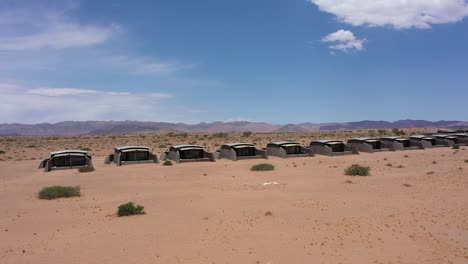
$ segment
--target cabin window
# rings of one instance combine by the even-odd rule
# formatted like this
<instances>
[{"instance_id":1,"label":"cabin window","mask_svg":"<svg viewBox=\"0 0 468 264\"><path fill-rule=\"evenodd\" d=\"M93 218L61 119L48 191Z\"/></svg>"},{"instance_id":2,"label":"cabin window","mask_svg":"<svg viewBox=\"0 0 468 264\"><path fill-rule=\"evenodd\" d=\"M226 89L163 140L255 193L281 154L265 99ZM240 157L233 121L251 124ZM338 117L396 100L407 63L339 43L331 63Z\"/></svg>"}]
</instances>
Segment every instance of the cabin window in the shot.
<instances>
[{"instance_id":1,"label":"cabin window","mask_svg":"<svg viewBox=\"0 0 468 264\"><path fill-rule=\"evenodd\" d=\"M246 147L242 148L236 148L234 149L238 157L239 156L255 156L255 148L253 147Z\"/></svg>"},{"instance_id":2,"label":"cabin window","mask_svg":"<svg viewBox=\"0 0 468 264\"><path fill-rule=\"evenodd\" d=\"M398 140L397 142L404 144L403 145L403 147L410 147L410 141L408 140Z\"/></svg>"},{"instance_id":3,"label":"cabin window","mask_svg":"<svg viewBox=\"0 0 468 264\"><path fill-rule=\"evenodd\" d=\"M188 150L184 150L180 151L180 158L183 159L199 159L204 158L204 153L203 149L190 149Z\"/></svg>"},{"instance_id":4,"label":"cabin window","mask_svg":"<svg viewBox=\"0 0 468 264\"><path fill-rule=\"evenodd\" d=\"M77 166L81 166L86 165L86 160L85 156L79 156L68 155L64 156L54 157L52 160L53 165L51 166L58 167L64 167Z\"/></svg>"},{"instance_id":5,"label":"cabin window","mask_svg":"<svg viewBox=\"0 0 468 264\"><path fill-rule=\"evenodd\" d=\"M286 154L302 154L301 146L287 146L289 147L284 147L285 151L286 149Z\"/></svg>"},{"instance_id":6,"label":"cabin window","mask_svg":"<svg viewBox=\"0 0 468 264\"><path fill-rule=\"evenodd\" d=\"M148 160L149 158L149 152L147 151L130 151L128 152L122 152L121 157L121 161L131 161Z\"/></svg>"},{"instance_id":7,"label":"cabin window","mask_svg":"<svg viewBox=\"0 0 468 264\"><path fill-rule=\"evenodd\" d=\"M345 150L345 145L343 144L331 144L327 146L331 147L333 153L334 152L344 152Z\"/></svg>"},{"instance_id":8,"label":"cabin window","mask_svg":"<svg viewBox=\"0 0 468 264\"><path fill-rule=\"evenodd\" d=\"M379 141L367 141L369 142L365 142L370 145L371 145L373 149L381 149L381 142Z\"/></svg>"}]
</instances>

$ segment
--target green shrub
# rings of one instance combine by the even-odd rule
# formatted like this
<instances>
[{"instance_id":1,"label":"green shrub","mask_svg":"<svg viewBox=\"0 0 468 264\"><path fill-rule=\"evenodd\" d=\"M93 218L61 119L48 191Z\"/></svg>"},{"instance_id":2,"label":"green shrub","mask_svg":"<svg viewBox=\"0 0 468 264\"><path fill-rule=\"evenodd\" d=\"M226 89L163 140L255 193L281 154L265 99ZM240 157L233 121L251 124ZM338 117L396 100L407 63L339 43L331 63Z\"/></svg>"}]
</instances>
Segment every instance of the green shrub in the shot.
<instances>
[{"instance_id":1,"label":"green shrub","mask_svg":"<svg viewBox=\"0 0 468 264\"><path fill-rule=\"evenodd\" d=\"M91 151L91 148L87 147L81 147L80 149L84 151Z\"/></svg>"},{"instance_id":2,"label":"green shrub","mask_svg":"<svg viewBox=\"0 0 468 264\"><path fill-rule=\"evenodd\" d=\"M95 170L93 166L86 166L78 168L78 171L83 173L90 172L94 171Z\"/></svg>"},{"instance_id":3,"label":"green shrub","mask_svg":"<svg viewBox=\"0 0 468 264\"><path fill-rule=\"evenodd\" d=\"M6 152L4 150L0 150L0 154L5 154Z\"/></svg>"},{"instance_id":4,"label":"green shrub","mask_svg":"<svg viewBox=\"0 0 468 264\"><path fill-rule=\"evenodd\" d=\"M38 194L38 198L41 199L46 199L48 200L60 198L77 197L81 196L80 195L80 187L78 186L53 186L49 187L46 187L41 190Z\"/></svg>"},{"instance_id":5,"label":"green shrub","mask_svg":"<svg viewBox=\"0 0 468 264\"><path fill-rule=\"evenodd\" d=\"M173 165L172 161L168 160L166 160L163 164L163 166L172 166Z\"/></svg>"},{"instance_id":6,"label":"green shrub","mask_svg":"<svg viewBox=\"0 0 468 264\"><path fill-rule=\"evenodd\" d=\"M460 146L458 144L454 144L452 147L452 149L460 149Z\"/></svg>"},{"instance_id":7,"label":"green shrub","mask_svg":"<svg viewBox=\"0 0 468 264\"><path fill-rule=\"evenodd\" d=\"M144 207L140 205L136 205L132 202L128 202L128 203L123 204L118 207L117 214L119 217L126 216L134 215L145 214L144 209Z\"/></svg>"},{"instance_id":8,"label":"green shrub","mask_svg":"<svg viewBox=\"0 0 468 264\"><path fill-rule=\"evenodd\" d=\"M38 147L34 144L30 144L25 147L27 148L36 148Z\"/></svg>"},{"instance_id":9,"label":"green shrub","mask_svg":"<svg viewBox=\"0 0 468 264\"><path fill-rule=\"evenodd\" d=\"M261 163L263 164L258 164L251 167L251 171L269 171L274 170L275 166L271 164L265 163Z\"/></svg>"},{"instance_id":10,"label":"green shrub","mask_svg":"<svg viewBox=\"0 0 468 264\"><path fill-rule=\"evenodd\" d=\"M345 169L345 174L351 176L368 176L370 173L370 168L366 166L362 166L357 164L354 164Z\"/></svg>"}]
</instances>

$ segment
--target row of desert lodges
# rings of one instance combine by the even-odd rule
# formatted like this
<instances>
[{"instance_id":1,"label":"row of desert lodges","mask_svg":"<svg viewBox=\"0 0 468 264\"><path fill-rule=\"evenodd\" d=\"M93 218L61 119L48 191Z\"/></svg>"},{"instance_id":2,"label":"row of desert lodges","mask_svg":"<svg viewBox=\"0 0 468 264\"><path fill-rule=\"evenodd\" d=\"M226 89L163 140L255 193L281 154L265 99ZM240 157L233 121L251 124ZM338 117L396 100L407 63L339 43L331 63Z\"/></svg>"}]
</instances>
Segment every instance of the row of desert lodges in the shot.
<instances>
[{"instance_id":1,"label":"row of desert lodges","mask_svg":"<svg viewBox=\"0 0 468 264\"><path fill-rule=\"evenodd\" d=\"M115 148L114 153L106 157L105 164L114 163L118 166L126 164L145 163L157 163L161 160L170 160L178 163L182 162L213 161L223 158L235 161L245 159L252 159L257 158L266 159L270 156L285 158L296 157L308 157L317 155L339 156L337 155L359 154L359 152L369 152L394 151L418 149L425 149L437 147L449 147L455 145L468 145L468 129L456 133L444 131L435 134L419 135L413 135L409 137L356 138L350 139L346 142L337 140L322 140L312 141L309 146L303 146L297 142L287 141L269 143L264 149L258 149L254 143L231 143L222 145L218 151L212 153L205 150L204 146L194 145L175 145L171 147L158 158L147 146L124 146ZM92 166L91 156L86 151L78 150L51 151L50 158L43 160L38 167L43 168L46 172L56 169L77 168L81 167Z\"/></svg>"}]
</instances>

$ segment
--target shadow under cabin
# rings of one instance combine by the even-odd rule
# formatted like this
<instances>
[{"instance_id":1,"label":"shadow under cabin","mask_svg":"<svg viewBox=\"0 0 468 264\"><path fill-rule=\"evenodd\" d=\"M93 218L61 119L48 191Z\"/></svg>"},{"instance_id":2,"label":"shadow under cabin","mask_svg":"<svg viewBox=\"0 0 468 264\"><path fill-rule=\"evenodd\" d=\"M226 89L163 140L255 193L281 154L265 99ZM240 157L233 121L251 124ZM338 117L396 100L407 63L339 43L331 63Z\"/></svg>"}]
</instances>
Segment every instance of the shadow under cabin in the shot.
<instances>
[{"instance_id":1,"label":"shadow under cabin","mask_svg":"<svg viewBox=\"0 0 468 264\"><path fill-rule=\"evenodd\" d=\"M206 151L203 146L197 145L192 145L185 144L181 145L175 145L170 147L168 151L161 154L160 160L164 161L169 160L179 163L184 162L196 162L209 161L213 162L217 160L215 160L214 154Z\"/></svg>"},{"instance_id":2,"label":"shadow under cabin","mask_svg":"<svg viewBox=\"0 0 468 264\"><path fill-rule=\"evenodd\" d=\"M85 167L92 167L92 161L90 156L87 151L79 150L62 150L60 151L56 151L50 152L50 157L44 160L39 164L39 168L43 168L46 173L52 170L65 169L71 169Z\"/></svg>"},{"instance_id":3,"label":"shadow under cabin","mask_svg":"<svg viewBox=\"0 0 468 264\"><path fill-rule=\"evenodd\" d=\"M313 156L315 155L311 152L310 148L303 147L300 143L289 141L282 141L278 142L273 142L268 144L266 150L268 156L275 156L283 158L298 157L304 157Z\"/></svg>"},{"instance_id":4,"label":"shadow under cabin","mask_svg":"<svg viewBox=\"0 0 468 264\"><path fill-rule=\"evenodd\" d=\"M107 156L104 162L106 164L114 163L118 166L129 164L152 163L159 163L158 157L150 151L149 147L143 146L122 146L114 149L114 153Z\"/></svg>"},{"instance_id":5,"label":"shadow under cabin","mask_svg":"<svg viewBox=\"0 0 468 264\"><path fill-rule=\"evenodd\" d=\"M221 146L220 150L214 153L215 158L219 159L223 158L228 159L234 161L245 159L266 159L268 158L265 150L257 149L255 144L249 143L241 143L231 143L225 144Z\"/></svg>"},{"instance_id":6,"label":"shadow under cabin","mask_svg":"<svg viewBox=\"0 0 468 264\"><path fill-rule=\"evenodd\" d=\"M385 151L394 151L395 149L391 146L385 146L382 143L381 139L375 138L354 138L349 140L348 139L347 144L355 148L357 151L371 153Z\"/></svg>"},{"instance_id":7,"label":"shadow under cabin","mask_svg":"<svg viewBox=\"0 0 468 264\"><path fill-rule=\"evenodd\" d=\"M342 141L336 140L315 140L317 141L312 141L310 144L310 149L313 154L317 154L329 156L350 155L355 154L359 154L357 148L350 145L351 144L346 144Z\"/></svg>"}]
</instances>

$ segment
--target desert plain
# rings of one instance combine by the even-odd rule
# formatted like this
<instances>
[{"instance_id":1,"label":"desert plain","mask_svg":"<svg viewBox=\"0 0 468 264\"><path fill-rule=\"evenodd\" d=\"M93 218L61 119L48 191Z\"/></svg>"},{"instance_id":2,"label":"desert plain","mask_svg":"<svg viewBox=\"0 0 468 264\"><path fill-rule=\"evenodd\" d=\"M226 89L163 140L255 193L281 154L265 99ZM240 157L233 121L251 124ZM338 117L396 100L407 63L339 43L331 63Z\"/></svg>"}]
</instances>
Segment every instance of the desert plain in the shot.
<instances>
[{"instance_id":1,"label":"desert plain","mask_svg":"<svg viewBox=\"0 0 468 264\"><path fill-rule=\"evenodd\" d=\"M179 137L155 135L24 137L3 137L0 141L0 221L0 263L259 263L458 263L468 263L468 146L455 150L447 147L423 150L371 153L332 157L321 156L283 159L272 157L268 159L187 163L164 166L160 164L141 164L118 166L104 164L105 155L111 153L114 146L144 144L153 146L158 154L170 144L197 141L213 151L223 141L255 141L262 148L267 141L288 137L304 142L324 135L267 135L255 134L246 139L241 135L184 135ZM46 173L37 167L41 158L45 158L52 149L87 147L93 156L95 171L82 174L76 170L59 170ZM53 185L81 186L81 197L41 200L36 197L41 188ZM147 214L127 217L116 217L117 206L130 201L143 205ZM371 176L344 176L344 169L353 163L371 167ZM252 165L265 162L273 164L276 170L263 172L249 171ZM341 133L336 138L349 136Z\"/></svg>"}]
</instances>

